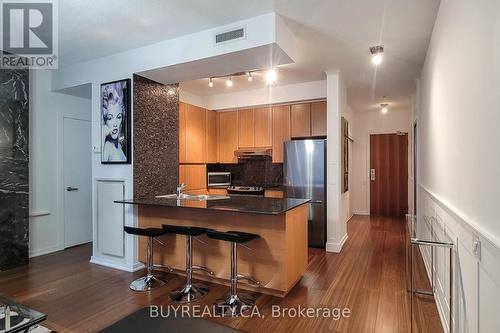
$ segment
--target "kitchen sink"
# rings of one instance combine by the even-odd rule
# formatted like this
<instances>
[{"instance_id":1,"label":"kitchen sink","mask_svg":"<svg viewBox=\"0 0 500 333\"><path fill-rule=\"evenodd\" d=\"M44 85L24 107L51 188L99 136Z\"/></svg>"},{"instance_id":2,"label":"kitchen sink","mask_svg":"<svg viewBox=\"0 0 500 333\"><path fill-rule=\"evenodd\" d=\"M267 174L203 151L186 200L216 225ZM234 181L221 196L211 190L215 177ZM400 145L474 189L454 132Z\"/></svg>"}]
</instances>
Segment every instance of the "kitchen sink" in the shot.
<instances>
[{"instance_id":1,"label":"kitchen sink","mask_svg":"<svg viewBox=\"0 0 500 333\"><path fill-rule=\"evenodd\" d=\"M183 200L204 201L214 200L218 200L229 199L229 196L219 195L197 195L185 194L181 194L179 198L178 199L176 194L170 194L166 195L160 195L155 197L157 198L176 199Z\"/></svg>"}]
</instances>

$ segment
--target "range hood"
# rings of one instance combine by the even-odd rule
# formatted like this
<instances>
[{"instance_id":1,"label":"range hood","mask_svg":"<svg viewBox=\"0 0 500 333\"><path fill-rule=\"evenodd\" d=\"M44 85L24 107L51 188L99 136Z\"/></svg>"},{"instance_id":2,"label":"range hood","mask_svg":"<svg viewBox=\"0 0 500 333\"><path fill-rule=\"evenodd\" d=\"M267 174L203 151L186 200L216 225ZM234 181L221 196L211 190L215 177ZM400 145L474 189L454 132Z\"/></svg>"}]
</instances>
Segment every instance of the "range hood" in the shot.
<instances>
[{"instance_id":1,"label":"range hood","mask_svg":"<svg viewBox=\"0 0 500 333\"><path fill-rule=\"evenodd\" d=\"M239 159L243 159L262 158L271 157L272 155L272 149L266 148L250 148L248 149L239 149L234 152L234 155Z\"/></svg>"}]
</instances>

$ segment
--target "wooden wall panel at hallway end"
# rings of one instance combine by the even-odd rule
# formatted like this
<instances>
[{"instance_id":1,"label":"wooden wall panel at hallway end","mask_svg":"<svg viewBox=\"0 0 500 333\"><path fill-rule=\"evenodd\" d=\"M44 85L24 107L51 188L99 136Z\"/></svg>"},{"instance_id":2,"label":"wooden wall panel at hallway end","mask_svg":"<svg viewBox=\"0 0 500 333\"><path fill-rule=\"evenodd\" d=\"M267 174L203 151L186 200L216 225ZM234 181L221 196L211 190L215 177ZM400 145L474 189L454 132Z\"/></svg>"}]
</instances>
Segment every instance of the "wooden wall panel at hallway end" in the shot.
<instances>
[{"instance_id":1,"label":"wooden wall panel at hallway end","mask_svg":"<svg viewBox=\"0 0 500 333\"><path fill-rule=\"evenodd\" d=\"M370 170L375 172L375 178L370 178L370 214L377 216L404 216L408 211L408 134L378 134L376 135L370 135Z\"/></svg>"}]
</instances>

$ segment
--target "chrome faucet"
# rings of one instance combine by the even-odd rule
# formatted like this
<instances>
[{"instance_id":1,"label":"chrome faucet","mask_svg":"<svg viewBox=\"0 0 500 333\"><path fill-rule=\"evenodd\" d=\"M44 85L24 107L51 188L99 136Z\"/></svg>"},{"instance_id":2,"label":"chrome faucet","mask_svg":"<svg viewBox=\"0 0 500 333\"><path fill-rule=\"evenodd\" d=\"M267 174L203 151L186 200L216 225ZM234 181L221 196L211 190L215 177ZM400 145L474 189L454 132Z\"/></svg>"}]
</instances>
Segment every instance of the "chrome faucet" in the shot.
<instances>
[{"instance_id":1,"label":"chrome faucet","mask_svg":"<svg viewBox=\"0 0 500 333\"><path fill-rule=\"evenodd\" d=\"M176 198L179 199L181 198L183 190L184 190L184 187L185 189L187 185L183 183L181 183L176 189Z\"/></svg>"}]
</instances>

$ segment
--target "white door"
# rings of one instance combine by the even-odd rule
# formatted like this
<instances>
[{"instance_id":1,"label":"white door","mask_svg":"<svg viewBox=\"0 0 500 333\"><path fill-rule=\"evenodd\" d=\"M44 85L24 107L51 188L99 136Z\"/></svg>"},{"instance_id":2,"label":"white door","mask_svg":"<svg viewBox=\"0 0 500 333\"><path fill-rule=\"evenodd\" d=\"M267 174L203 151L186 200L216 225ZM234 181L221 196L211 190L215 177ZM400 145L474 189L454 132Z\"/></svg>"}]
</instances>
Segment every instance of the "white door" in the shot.
<instances>
[{"instance_id":1,"label":"white door","mask_svg":"<svg viewBox=\"0 0 500 333\"><path fill-rule=\"evenodd\" d=\"M63 123L63 151L64 219L65 241L65 248L92 241L92 217L91 194L92 176L91 125L90 121L68 118L64 118Z\"/></svg>"}]
</instances>

